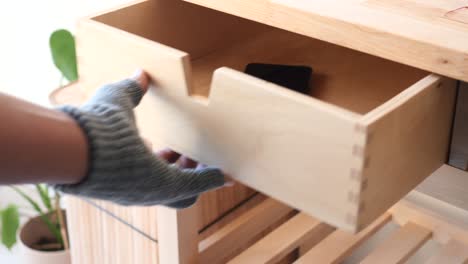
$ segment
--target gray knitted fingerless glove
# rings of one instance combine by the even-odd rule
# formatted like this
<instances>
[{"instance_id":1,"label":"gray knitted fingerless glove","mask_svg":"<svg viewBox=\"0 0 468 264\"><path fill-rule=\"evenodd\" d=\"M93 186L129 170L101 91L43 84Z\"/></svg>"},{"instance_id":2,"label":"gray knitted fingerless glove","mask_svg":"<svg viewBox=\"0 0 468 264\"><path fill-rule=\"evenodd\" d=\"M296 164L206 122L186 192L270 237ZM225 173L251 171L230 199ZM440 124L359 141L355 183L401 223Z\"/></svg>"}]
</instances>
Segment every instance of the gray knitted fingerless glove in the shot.
<instances>
[{"instance_id":1,"label":"gray knitted fingerless glove","mask_svg":"<svg viewBox=\"0 0 468 264\"><path fill-rule=\"evenodd\" d=\"M163 160L156 157L145 145L139 135L134 116L133 109L140 101L143 95L142 90L134 80L128 79L117 83L106 85L98 90L94 97L81 107L63 106L58 109L75 119L87 136L89 147L89 166L86 178L82 182L72 185L55 185L56 190L69 194L112 201L124 205L165 205L177 208L188 207L194 203L200 193L224 185L224 177L221 171L215 168L191 169L181 169L167 163Z\"/></svg>"}]
</instances>

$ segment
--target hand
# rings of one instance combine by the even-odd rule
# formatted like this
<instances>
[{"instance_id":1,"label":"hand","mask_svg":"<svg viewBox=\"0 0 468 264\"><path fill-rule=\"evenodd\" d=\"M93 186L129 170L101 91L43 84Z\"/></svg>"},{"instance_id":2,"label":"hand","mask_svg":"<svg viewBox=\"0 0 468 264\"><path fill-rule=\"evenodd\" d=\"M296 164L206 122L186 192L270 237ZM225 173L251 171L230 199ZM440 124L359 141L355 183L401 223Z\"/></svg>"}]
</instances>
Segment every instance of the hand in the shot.
<instances>
[{"instance_id":1,"label":"hand","mask_svg":"<svg viewBox=\"0 0 468 264\"><path fill-rule=\"evenodd\" d=\"M168 148L166 148L155 153L156 156L170 164L176 164L179 168L184 169L203 169L207 167L206 165L200 164L196 161L190 158L180 154ZM223 186L226 187L232 187L235 183L233 179L224 174L224 180L225 182ZM151 143L145 140L145 144L149 149L153 149Z\"/></svg>"},{"instance_id":2,"label":"hand","mask_svg":"<svg viewBox=\"0 0 468 264\"><path fill-rule=\"evenodd\" d=\"M194 203L200 193L223 186L225 182L223 173L219 169L200 166L194 161L168 151L154 155L145 145L139 134L135 121L133 110L138 104L148 88L149 78L146 73L140 71L131 78L116 83L103 86L96 93L86 104L79 108L68 106L60 108L76 120L86 135L89 143L90 157L90 162L87 176L81 183L70 185L56 185L57 190L71 194L112 201L124 205L155 205L160 204L180 208L187 207ZM171 162L177 156L175 163L183 166L174 166Z\"/></svg>"}]
</instances>

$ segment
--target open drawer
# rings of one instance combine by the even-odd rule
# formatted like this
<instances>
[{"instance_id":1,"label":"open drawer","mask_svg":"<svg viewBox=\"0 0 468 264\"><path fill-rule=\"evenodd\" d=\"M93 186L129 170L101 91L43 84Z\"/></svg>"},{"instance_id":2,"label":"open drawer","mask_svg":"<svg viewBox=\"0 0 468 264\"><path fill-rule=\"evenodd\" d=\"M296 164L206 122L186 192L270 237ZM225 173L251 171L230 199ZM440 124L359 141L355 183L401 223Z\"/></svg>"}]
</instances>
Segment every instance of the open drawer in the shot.
<instances>
[{"instance_id":1,"label":"open drawer","mask_svg":"<svg viewBox=\"0 0 468 264\"><path fill-rule=\"evenodd\" d=\"M150 0L132 4L80 21L77 36L78 57L81 83L90 92L100 84L127 76L133 69L141 67L151 74L154 84L137 110L137 119L144 137L172 148L210 165L219 166L237 180L335 226L354 231L362 229L390 207L446 161L455 93L455 81L427 73L423 71L362 53L178 0ZM253 62L312 66L314 70L311 94L306 96L242 73L246 65Z\"/></svg>"}]
</instances>

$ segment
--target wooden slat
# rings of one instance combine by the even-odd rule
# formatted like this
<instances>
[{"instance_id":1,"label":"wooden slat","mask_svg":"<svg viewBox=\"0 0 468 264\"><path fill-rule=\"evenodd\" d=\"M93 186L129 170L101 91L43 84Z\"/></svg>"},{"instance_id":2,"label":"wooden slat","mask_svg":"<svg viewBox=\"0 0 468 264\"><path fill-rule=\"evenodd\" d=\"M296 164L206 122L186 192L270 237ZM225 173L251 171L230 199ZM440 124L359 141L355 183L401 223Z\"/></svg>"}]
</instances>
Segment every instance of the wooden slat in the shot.
<instances>
[{"instance_id":1,"label":"wooden slat","mask_svg":"<svg viewBox=\"0 0 468 264\"><path fill-rule=\"evenodd\" d=\"M428 260L427 264L465 264L468 260L468 247L465 245L455 240L450 240L437 254Z\"/></svg>"},{"instance_id":2,"label":"wooden slat","mask_svg":"<svg viewBox=\"0 0 468 264\"><path fill-rule=\"evenodd\" d=\"M194 206L181 210L177 210L165 207L158 207L157 220L158 232L159 264L187 264L198 263L199 256L198 247L198 227L197 218L198 202Z\"/></svg>"},{"instance_id":3,"label":"wooden slat","mask_svg":"<svg viewBox=\"0 0 468 264\"><path fill-rule=\"evenodd\" d=\"M200 252L200 263L219 263L222 261L239 247L241 247L249 240L292 211L293 209L272 199L267 199L259 205L248 212L242 215L229 224L225 226L209 237L200 242L199 250Z\"/></svg>"},{"instance_id":4,"label":"wooden slat","mask_svg":"<svg viewBox=\"0 0 468 264\"><path fill-rule=\"evenodd\" d=\"M276 263L286 256L292 251L303 243L313 238L318 239L322 239L334 230L332 227L302 213L300 213L269 234L228 263L232 264L261 263Z\"/></svg>"},{"instance_id":5,"label":"wooden slat","mask_svg":"<svg viewBox=\"0 0 468 264\"><path fill-rule=\"evenodd\" d=\"M240 204L234 208L228 213L223 215L218 219L210 224L205 228L200 231L199 237L200 241L205 239L213 234L217 231L230 223L238 217L247 212L261 203L267 199L267 197L259 192L252 196L252 197Z\"/></svg>"},{"instance_id":6,"label":"wooden slat","mask_svg":"<svg viewBox=\"0 0 468 264\"><path fill-rule=\"evenodd\" d=\"M72 263L101 264L151 263L158 263L158 243L152 240L131 228L124 223L118 220L87 202L79 198L71 197L66 197L67 219L67 224L70 228L68 229L69 233L72 259ZM124 208L119 206L114 212L126 217L133 212L130 209L123 212L118 212Z\"/></svg>"},{"instance_id":7,"label":"wooden slat","mask_svg":"<svg viewBox=\"0 0 468 264\"><path fill-rule=\"evenodd\" d=\"M395 222L402 226L409 222L415 222L419 225L433 231L432 239L442 244L447 243L449 238L455 239L468 245L468 211L462 208L457 207L426 194L417 191L413 191L389 210L390 211ZM447 196L451 200L455 198ZM451 187L446 190L450 191Z\"/></svg>"},{"instance_id":8,"label":"wooden slat","mask_svg":"<svg viewBox=\"0 0 468 264\"><path fill-rule=\"evenodd\" d=\"M319 263L323 264L334 263L339 263L353 251L357 247L365 241L369 237L376 232L383 226L391 220L391 215L386 213L372 224L362 231L356 234L352 234L345 231L339 230L336 231L331 234L320 243L314 247L308 252L296 261L295 264Z\"/></svg>"},{"instance_id":9,"label":"wooden slat","mask_svg":"<svg viewBox=\"0 0 468 264\"><path fill-rule=\"evenodd\" d=\"M361 264L390 263L403 263L431 237L431 231L425 228L411 222L409 222L398 230L362 261Z\"/></svg>"}]
</instances>

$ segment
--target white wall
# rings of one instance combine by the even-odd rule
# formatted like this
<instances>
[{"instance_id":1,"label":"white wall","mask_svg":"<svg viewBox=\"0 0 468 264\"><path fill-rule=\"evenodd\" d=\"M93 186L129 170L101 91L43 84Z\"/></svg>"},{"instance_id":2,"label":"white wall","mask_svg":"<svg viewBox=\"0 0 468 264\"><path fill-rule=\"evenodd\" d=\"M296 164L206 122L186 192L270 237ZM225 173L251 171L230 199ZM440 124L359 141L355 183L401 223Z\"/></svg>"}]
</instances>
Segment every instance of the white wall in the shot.
<instances>
[{"instance_id":1,"label":"white wall","mask_svg":"<svg viewBox=\"0 0 468 264\"><path fill-rule=\"evenodd\" d=\"M76 20L81 17L127 2L131 0L15 0L0 2L0 92L11 94L42 105L48 105L47 96L59 83L60 75L53 65L49 51L48 40L50 34L56 29L63 28L73 31ZM12 201L27 207L20 199L7 188L0 186L0 208ZM16 263L14 256L0 246L0 263Z\"/></svg>"},{"instance_id":2,"label":"white wall","mask_svg":"<svg viewBox=\"0 0 468 264\"><path fill-rule=\"evenodd\" d=\"M12 1L2 1L0 7L0 91L23 97L38 103L47 104L47 94L58 85L60 76L54 67L50 57L48 42L50 33L59 28L66 28L73 31L76 20L81 17L127 2L132 2L129 0L16 0Z\"/></svg>"}]
</instances>

